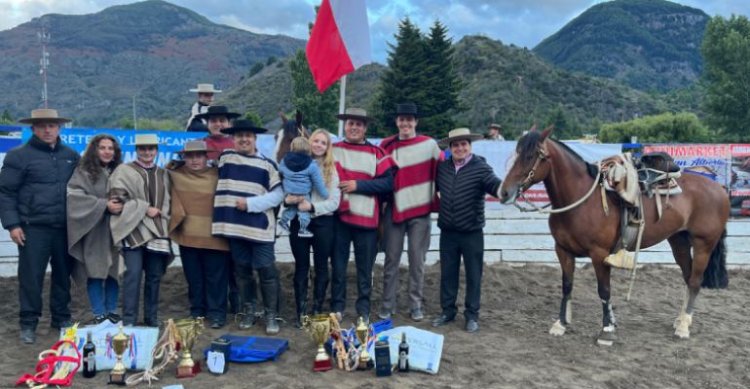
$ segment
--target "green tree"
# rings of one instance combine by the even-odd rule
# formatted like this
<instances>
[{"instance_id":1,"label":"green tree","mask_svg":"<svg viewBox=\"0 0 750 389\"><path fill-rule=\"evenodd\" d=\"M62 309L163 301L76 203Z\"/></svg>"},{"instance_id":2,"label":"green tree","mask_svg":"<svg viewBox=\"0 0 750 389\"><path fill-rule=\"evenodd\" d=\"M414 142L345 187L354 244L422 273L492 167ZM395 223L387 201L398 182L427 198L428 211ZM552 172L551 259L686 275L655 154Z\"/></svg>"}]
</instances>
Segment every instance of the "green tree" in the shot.
<instances>
[{"instance_id":1,"label":"green tree","mask_svg":"<svg viewBox=\"0 0 750 389\"><path fill-rule=\"evenodd\" d=\"M254 124L255 126L262 127L263 125L263 121L261 117L258 113L253 110L250 110L245 113L244 118L244 119L248 120Z\"/></svg>"},{"instance_id":2,"label":"green tree","mask_svg":"<svg viewBox=\"0 0 750 389\"><path fill-rule=\"evenodd\" d=\"M704 101L708 124L720 131L720 137L727 141L744 142L750 141L750 72L750 22L746 16L733 16L727 20L717 15L708 22L701 50L704 58L704 69L703 80L706 86L706 95Z\"/></svg>"},{"instance_id":3,"label":"green tree","mask_svg":"<svg viewBox=\"0 0 750 389\"><path fill-rule=\"evenodd\" d=\"M290 62L290 66L292 78L292 86L293 92L292 99L292 103L296 110L303 114L303 122L308 129L323 128L335 133L338 125L338 121L335 116L338 111L339 82L337 82L321 94L318 90L314 82L304 50L298 50L295 56Z\"/></svg>"},{"instance_id":4,"label":"green tree","mask_svg":"<svg viewBox=\"0 0 750 389\"><path fill-rule=\"evenodd\" d=\"M251 77L255 75L261 71L264 67L265 65L261 62L256 62L251 68L249 72L248 76Z\"/></svg>"},{"instance_id":5,"label":"green tree","mask_svg":"<svg viewBox=\"0 0 750 389\"><path fill-rule=\"evenodd\" d=\"M334 84L321 94L318 90L314 82L304 50L299 49L290 63L290 67L292 79L292 103L295 109L303 114L303 124L309 129L324 128L334 133L337 131L338 121L335 116L338 112L339 81ZM308 28L311 30L313 24L311 23ZM318 10L316 6L316 15Z\"/></svg>"},{"instance_id":6,"label":"green tree","mask_svg":"<svg viewBox=\"0 0 750 389\"><path fill-rule=\"evenodd\" d=\"M698 143L712 141L711 134L694 113L683 112L679 113L667 113L639 118L623 122L603 124L598 138L604 143L629 143L632 137L636 136L639 142L656 143L679 142Z\"/></svg>"},{"instance_id":7,"label":"green tree","mask_svg":"<svg viewBox=\"0 0 750 389\"><path fill-rule=\"evenodd\" d=\"M177 131L184 130L184 125L179 124L175 119L160 119L138 118L137 123L137 128L133 123L133 119L129 117L121 119L117 124L121 128L136 128L139 130L158 130Z\"/></svg>"},{"instance_id":8,"label":"green tree","mask_svg":"<svg viewBox=\"0 0 750 389\"><path fill-rule=\"evenodd\" d=\"M544 127L550 125L554 125L554 133L556 138L561 139L575 139L580 138L582 134L579 128L575 124L567 112L563 108L559 103L556 107L551 110L547 118L544 122L545 123Z\"/></svg>"},{"instance_id":9,"label":"green tree","mask_svg":"<svg viewBox=\"0 0 750 389\"><path fill-rule=\"evenodd\" d=\"M420 122L421 131L428 131L432 136L443 137L456 125L452 117L460 108L458 96L461 84L456 72L453 59L454 51L451 40L447 35L447 28L438 21L435 21L426 40L426 60L425 87L427 91L424 96L424 100L420 102L425 116Z\"/></svg>"},{"instance_id":10,"label":"green tree","mask_svg":"<svg viewBox=\"0 0 750 389\"><path fill-rule=\"evenodd\" d=\"M13 118L12 117L7 109L5 109L0 117L0 124L13 124L14 122Z\"/></svg>"},{"instance_id":11,"label":"green tree","mask_svg":"<svg viewBox=\"0 0 750 389\"><path fill-rule=\"evenodd\" d=\"M388 67L383 74L378 90L378 95L371 110L376 120L374 124L376 129L372 135L384 137L393 134L396 104L406 102L415 102L423 111L428 91L426 87L427 79L426 42L419 29L406 17L399 25L399 30L395 37L396 41L395 45L389 43ZM420 122L420 132L430 131L430 129L423 128ZM426 119L423 114L421 122Z\"/></svg>"}]
</instances>

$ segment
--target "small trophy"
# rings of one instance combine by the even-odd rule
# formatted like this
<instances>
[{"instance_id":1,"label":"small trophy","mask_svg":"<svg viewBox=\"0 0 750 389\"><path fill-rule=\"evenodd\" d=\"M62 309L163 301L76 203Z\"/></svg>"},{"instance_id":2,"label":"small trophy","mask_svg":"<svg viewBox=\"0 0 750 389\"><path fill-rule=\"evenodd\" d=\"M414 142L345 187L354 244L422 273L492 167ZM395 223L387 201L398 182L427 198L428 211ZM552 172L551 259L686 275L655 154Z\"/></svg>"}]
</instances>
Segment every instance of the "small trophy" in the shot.
<instances>
[{"instance_id":1,"label":"small trophy","mask_svg":"<svg viewBox=\"0 0 750 389\"><path fill-rule=\"evenodd\" d=\"M177 369L177 378L182 378L193 377L200 372L200 365L193 361L191 351L197 337L201 334L204 327L202 317L196 318L180 319L175 322L177 329L180 346L180 352L181 356Z\"/></svg>"},{"instance_id":2,"label":"small trophy","mask_svg":"<svg viewBox=\"0 0 750 389\"><path fill-rule=\"evenodd\" d=\"M370 356L367 350L367 345L369 338L368 334L369 328L365 323L363 317L359 317L358 324L355 330L356 336L360 343L360 353L359 370L366 370L369 366L370 360Z\"/></svg>"},{"instance_id":3,"label":"small trophy","mask_svg":"<svg viewBox=\"0 0 750 389\"><path fill-rule=\"evenodd\" d=\"M326 371L332 369L332 364L331 359L325 350L324 343L330 338L331 326L329 316L326 314L318 314L311 317L307 316L303 317L303 326L307 332L309 332L313 340L318 346L317 353L314 360L313 371Z\"/></svg>"},{"instance_id":4,"label":"small trophy","mask_svg":"<svg viewBox=\"0 0 750 389\"><path fill-rule=\"evenodd\" d=\"M130 341L130 337L124 333L122 324L120 325L118 334L112 337L111 341L113 350L116 356L116 362L110 374L108 384L124 386L126 383L126 368L123 362L123 356L125 351L128 347Z\"/></svg>"}]
</instances>

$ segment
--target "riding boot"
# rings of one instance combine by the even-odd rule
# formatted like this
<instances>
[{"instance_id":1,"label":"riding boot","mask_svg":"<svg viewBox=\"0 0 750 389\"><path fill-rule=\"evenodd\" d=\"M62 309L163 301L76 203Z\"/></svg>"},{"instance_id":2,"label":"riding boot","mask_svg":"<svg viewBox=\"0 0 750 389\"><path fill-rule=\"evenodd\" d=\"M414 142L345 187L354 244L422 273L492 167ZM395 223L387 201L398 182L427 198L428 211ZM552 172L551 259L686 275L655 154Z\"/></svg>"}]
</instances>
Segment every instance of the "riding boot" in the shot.
<instances>
[{"instance_id":1,"label":"riding boot","mask_svg":"<svg viewBox=\"0 0 750 389\"><path fill-rule=\"evenodd\" d=\"M270 265L259 270L261 288L261 292L263 297L263 303L265 308L266 328L266 333L270 335L277 334L279 331L279 325L277 321L277 311L279 304L279 288L280 288L277 269L274 264Z\"/></svg>"},{"instance_id":2,"label":"riding boot","mask_svg":"<svg viewBox=\"0 0 750 389\"><path fill-rule=\"evenodd\" d=\"M257 298L256 293L256 285L254 276L251 270L244 274L238 274L237 281L242 309L238 316L240 316L238 325L240 329L247 329L252 327L256 321L256 316L255 314Z\"/></svg>"}]
</instances>

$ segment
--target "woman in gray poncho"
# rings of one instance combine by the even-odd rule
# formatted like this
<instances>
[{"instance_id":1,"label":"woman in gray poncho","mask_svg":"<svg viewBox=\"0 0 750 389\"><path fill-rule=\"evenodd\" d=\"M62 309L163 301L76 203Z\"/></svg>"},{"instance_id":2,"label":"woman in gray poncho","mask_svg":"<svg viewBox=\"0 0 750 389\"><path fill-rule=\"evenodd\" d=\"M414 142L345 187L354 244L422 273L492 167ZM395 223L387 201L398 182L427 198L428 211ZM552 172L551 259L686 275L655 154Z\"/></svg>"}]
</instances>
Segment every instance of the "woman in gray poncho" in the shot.
<instances>
[{"instance_id":1,"label":"woman in gray poncho","mask_svg":"<svg viewBox=\"0 0 750 389\"><path fill-rule=\"evenodd\" d=\"M119 317L116 313L119 292L118 277L120 269L119 256L113 242L109 224L109 214L119 214L122 209L122 203L109 199L107 186L109 175L121 162L121 149L116 139L109 134L101 134L94 137L88 145L67 186L67 229L69 254L77 260L75 275L78 280L86 280L87 292L94 317L93 322L98 324L109 318L113 322L119 321Z\"/></svg>"}]
</instances>

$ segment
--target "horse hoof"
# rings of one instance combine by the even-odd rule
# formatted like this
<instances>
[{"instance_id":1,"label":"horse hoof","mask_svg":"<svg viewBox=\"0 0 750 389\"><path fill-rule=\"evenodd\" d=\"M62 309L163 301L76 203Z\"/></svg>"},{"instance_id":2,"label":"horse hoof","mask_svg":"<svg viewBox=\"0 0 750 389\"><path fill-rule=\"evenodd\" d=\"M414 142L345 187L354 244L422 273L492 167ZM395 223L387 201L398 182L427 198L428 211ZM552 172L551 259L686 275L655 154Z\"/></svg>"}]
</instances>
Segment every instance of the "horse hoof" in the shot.
<instances>
[{"instance_id":1,"label":"horse hoof","mask_svg":"<svg viewBox=\"0 0 750 389\"><path fill-rule=\"evenodd\" d=\"M612 346L617 339L615 332L615 325L609 325L611 326L604 327L600 333L597 339L597 344L603 346Z\"/></svg>"},{"instance_id":2,"label":"horse hoof","mask_svg":"<svg viewBox=\"0 0 750 389\"><path fill-rule=\"evenodd\" d=\"M674 334L675 338L684 340L685 339L689 339L690 335L689 330L685 330L677 329Z\"/></svg>"},{"instance_id":3,"label":"horse hoof","mask_svg":"<svg viewBox=\"0 0 750 389\"><path fill-rule=\"evenodd\" d=\"M554 336L561 336L565 334L566 328L560 321L561 320L557 320L552 326L549 331L549 335L550 334Z\"/></svg>"}]
</instances>

